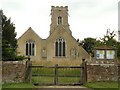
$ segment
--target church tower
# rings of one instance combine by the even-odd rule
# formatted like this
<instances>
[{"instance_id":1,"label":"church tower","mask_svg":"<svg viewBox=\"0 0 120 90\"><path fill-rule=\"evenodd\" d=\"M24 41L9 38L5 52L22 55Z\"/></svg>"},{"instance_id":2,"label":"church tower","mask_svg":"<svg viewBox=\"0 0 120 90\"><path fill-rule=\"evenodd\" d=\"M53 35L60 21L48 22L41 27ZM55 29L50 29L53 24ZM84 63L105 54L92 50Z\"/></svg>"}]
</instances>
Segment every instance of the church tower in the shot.
<instances>
[{"instance_id":1,"label":"church tower","mask_svg":"<svg viewBox=\"0 0 120 90\"><path fill-rule=\"evenodd\" d=\"M63 7L63 6L58 7L60 6L58 6L54 7L56 6L51 6L51 21L50 30L50 34L52 34L55 30L59 30L62 29L63 31L63 29L70 33L71 35L71 32L69 28L68 19L68 6Z\"/></svg>"}]
</instances>

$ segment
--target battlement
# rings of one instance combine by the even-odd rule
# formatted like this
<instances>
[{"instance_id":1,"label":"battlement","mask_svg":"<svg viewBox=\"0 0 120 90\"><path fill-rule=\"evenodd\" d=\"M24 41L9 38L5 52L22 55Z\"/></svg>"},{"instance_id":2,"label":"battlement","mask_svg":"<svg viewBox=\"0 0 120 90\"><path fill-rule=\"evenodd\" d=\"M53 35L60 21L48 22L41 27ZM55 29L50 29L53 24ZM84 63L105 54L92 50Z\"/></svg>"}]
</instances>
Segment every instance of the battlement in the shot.
<instances>
[{"instance_id":1,"label":"battlement","mask_svg":"<svg viewBox=\"0 0 120 90\"><path fill-rule=\"evenodd\" d=\"M51 6L51 10L67 10L68 12L68 6Z\"/></svg>"}]
</instances>

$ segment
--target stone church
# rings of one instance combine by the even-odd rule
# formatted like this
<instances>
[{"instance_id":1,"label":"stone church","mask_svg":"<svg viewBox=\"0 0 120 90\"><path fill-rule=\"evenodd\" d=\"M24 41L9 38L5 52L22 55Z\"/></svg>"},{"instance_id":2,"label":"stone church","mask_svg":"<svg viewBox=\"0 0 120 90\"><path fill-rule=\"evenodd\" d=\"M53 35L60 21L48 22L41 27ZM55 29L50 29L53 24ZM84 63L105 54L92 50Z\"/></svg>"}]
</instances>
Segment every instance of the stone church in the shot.
<instances>
[{"instance_id":1,"label":"stone church","mask_svg":"<svg viewBox=\"0 0 120 90\"><path fill-rule=\"evenodd\" d=\"M45 39L43 39L37 35L31 27L20 37L18 39L18 49L17 49L19 54L22 55L26 56L30 56L31 60L35 61L35 60L39 61L40 60L82 60L82 58L86 58L84 59L89 60L89 54L81 47L83 46L79 46L79 44L76 40L72 35L72 33L69 26L68 19L68 6L51 6L51 17L50 32L49 36Z\"/></svg>"}]
</instances>

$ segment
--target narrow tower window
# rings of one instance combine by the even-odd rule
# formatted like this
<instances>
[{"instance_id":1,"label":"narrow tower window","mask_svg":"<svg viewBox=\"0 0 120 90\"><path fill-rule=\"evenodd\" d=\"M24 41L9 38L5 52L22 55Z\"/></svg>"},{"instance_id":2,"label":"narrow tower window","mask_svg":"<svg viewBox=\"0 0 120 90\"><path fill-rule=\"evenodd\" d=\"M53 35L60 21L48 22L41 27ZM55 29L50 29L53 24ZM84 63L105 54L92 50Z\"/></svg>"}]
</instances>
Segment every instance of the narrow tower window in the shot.
<instances>
[{"instance_id":1,"label":"narrow tower window","mask_svg":"<svg viewBox=\"0 0 120 90\"><path fill-rule=\"evenodd\" d=\"M58 18L58 24L62 24L62 17L60 15Z\"/></svg>"}]
</instances>

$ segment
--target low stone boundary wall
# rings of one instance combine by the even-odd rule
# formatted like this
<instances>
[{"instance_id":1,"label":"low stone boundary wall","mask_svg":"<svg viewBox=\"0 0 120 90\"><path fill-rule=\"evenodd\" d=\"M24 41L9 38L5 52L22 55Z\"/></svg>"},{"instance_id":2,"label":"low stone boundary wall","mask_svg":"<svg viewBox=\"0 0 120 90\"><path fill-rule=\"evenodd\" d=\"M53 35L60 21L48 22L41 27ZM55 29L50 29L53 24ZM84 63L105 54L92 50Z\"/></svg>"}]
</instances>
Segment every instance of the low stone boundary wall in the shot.
<instances>
[{"instance_id":1,"label":"low stone boundary wall","mask_svg":"<svg viewBox=\"0 0 120 90\"><path fill-rule=\"evenodd\" d=\"M93 62L87 63L87 80L88 82L95 81L118 81L119 76L119 72L118 74L119 70L120 72L119 68L120 70L119 65L118 63L113 61L114 62L110 61L95 61Z\"/></svg>"},{"instance_id":2,"label":"low stone boundary wall","mask_svg":"<svg viewBox=\"0 0 120 90\"><path fill-rule=\"evenodd\" d=\"M29 60L25 60L21 61L2 61L2 82L4 83L8 83L13 82L11 83L16 82L24 82L25 81L26 73L27 70L29 65Z\"/></svg>"},{"instance_id":3,"label":"low stone boundary wall","mask_svg":"<svg viewBox=\"0 0 120 90\"><path fill-rule=\"evenodd\" d=\"M116 81L120 80L120 63L113 61L91 61L89 62L83 62L83 64L81 64L85 67L84 71L85 75L82 77L85 77L84 80L85 81L89 82L94 81ZM32 63L28 60L25 60L21 61L2 61L2 82L5 83L10 83L8 82L13 83L22 82L29 81L30 77L29 78L30 74L30 70L29 65ZM27 79L29 80L26 80Z\"/></svg>"}]
</instances>

